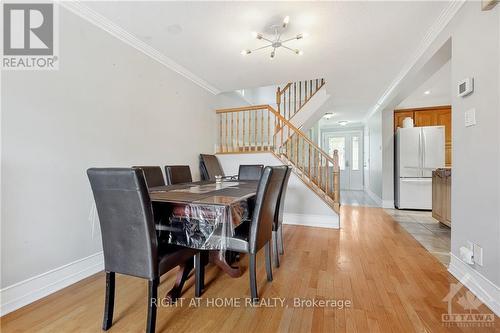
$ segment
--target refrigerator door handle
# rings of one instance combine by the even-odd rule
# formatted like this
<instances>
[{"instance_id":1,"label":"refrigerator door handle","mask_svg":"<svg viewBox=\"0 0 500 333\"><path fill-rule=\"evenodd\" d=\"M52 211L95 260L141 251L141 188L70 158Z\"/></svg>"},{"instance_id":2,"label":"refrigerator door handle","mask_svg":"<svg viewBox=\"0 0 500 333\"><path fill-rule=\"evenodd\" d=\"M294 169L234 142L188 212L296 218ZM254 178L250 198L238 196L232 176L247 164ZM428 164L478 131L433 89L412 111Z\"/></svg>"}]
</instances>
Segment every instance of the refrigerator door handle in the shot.
<instances>
[{"instance_id":1,"label":"refrigerator door handle","mask_svg":"<svg viewBox=\"0 0 500 333\"><path fill-rule=\"evenodd\" d=\"M425 132L422 128L422 136L423 140L422 149L422 172L426 165L425 157L426 155L426 137ZM423 177L423 174L422 175Z\"/></svg>"},{"instance_id":2,"label":"refrigerator door handle","mask_svg":"<svg viewBox=\"0 0 500 333\"><path fill-rule=\"evenodd\" d=\"M422 170L421 168L423 167L422 162L422 131L423 130L419 129L419 142L418 151L419 173L420 178L423 174Z\"/></svg>"}]
</instances>

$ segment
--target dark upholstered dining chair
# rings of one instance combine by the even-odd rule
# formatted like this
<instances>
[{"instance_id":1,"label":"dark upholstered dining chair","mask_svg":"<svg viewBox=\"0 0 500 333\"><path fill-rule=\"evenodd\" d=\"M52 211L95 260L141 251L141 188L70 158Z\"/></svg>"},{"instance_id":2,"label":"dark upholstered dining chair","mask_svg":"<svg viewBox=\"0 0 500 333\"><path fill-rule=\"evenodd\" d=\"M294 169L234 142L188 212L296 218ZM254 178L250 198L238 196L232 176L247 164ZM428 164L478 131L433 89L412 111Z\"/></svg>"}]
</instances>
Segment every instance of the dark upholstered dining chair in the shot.
<instances>
[{"instance_id":1,"label":"dark upholstered dining chair","mask_svg":"<svg viewBox=\"0 0 500 333\"><path fill-rule=\"evenodd\" d=\"M190 169L191 168L187 165L173 165L171 166L165 166L165 173L166 177L167 185L171 185L175 184L186 183L192 182L192 177Z\"/></svg>"},{"instance_id":2,"label":"dark upholstered dining chair","mask_svg":"<svg viewBox=\"0 0 500 333\"><path fill-rule=\"evenodd\" d=\"M160 166L134 166L131 168L138 168L143 170L146 182L148 187L164 186L165 182L162 171Z\"/></svg>"},{"instance_id":3,"label":"dark upholstered dining chair","mask_svg":"<svg viewBox=\"0 0 500 333\"><path fill-rule=\"evenodd\" d=\"M284 252L282 223L283 221L283 213L286 194L287 189L290 175L292 171L292 167L287 165L287 170L281 188L278 200L273 226L273 250L275 265L277 267L279 267L279 255L282 255Z\"/></svg>"},{"instance_id":4,"label":"dark upholstered dining chair","mask_svg":"<svg viewBox=\"0 0 500 333\"><path fill-rule=\"evenodd\" d=\"M241 165L239 166L238 179L241 180L256 180L256 181L260 180L264 166L262 165Z\"/></svg>"},{"instance_id":5,"label":"dark upholstered dining chair","mask_svg":"<svg viewBox=\"0 0 500 333\"><path fill-rule=\"evenodd\" d=\"M249 254L249 272L251 296L253 301L258 300L258 295L256 277L256 256L259 250L265 247L266 267L267 277L268 281L272 281L271 244L273 224L280 190L287 171L287 166L277 166L275 167L266 167L258 185L252 219L248 223L244 223L238 226L235 231L235 235L226 239L227 250L236 252ZM196 276L203 277L203 265L200 264L202 255L198 253L195 258ZM203 286L203 281L200 281L199 285ZM198 295L202 291L197 291Z\"/></svg>"},{"instance_id":6,"label":"dark upholstered dining chair","mask_svg":"<svg viewBox=\"0 0 500 333\"><path fill-rule=\"evenodd\" d=\"M214 181L216 176L221 176L226 179L235 179L235 176L225 176L224 172L216 155L200 154L200 172L202 180L207 180Z\"/></svg>"},{"instance_id":7,"label":"dark upholstered dining chair","mask_svg":"<svg viewBox=\"0 0 500 333\"><path fill-rule=\"evenodd\" d=\"M146 332L154 332L155 328L157 305L157 291L160 279L163 274L189 260L196 254L196 250L164 244L159 247L153 220L153 211L143 171L138 168L90 168L87 172L93 192L101 228L106 278L105 309L102 330L108 330L112 325L114 305L115 273L128 275L148 280L149 290L147 323Z\"/></svg>"},{"instance_id":8,"label":"dark upholstered dining chair","mask_svg":"<svg viewBox=\"0 0 500 333\"><path fill-rule=\"evenodd\" d=\"M224 173L220 164L216 156L207 154L200 154L200 171L202 180L215 180L215 176L224 176Z\"/></svg>"}]
</instances>

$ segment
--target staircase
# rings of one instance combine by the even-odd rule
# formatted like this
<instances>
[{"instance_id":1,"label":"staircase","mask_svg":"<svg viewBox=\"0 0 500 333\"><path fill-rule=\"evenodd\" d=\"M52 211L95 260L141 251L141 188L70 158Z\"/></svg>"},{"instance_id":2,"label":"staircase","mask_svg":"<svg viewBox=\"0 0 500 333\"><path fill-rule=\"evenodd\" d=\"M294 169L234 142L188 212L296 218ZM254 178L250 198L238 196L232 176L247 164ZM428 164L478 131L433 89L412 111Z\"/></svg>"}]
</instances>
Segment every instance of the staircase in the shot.
<instances>
[{"instance_id":1,"label":"staircase","mask_svg":"<svg viewBox=\"0 0 500 333\"><path fill-rule=\"evenodd\" d=\"M339 214L340 210L340 186L338 155L337 150L332 157L320 148L292 123L293 118L312 98L324 85L324 80L320 79L287 84L283 89L278 88L277 95L277 110L269 105L259 105L217 110L219 136L218 140L217 153L222 154L268 152L273 154L285 164L292 166L294 173L329 206Z\"/></svg>"}]
</instances>

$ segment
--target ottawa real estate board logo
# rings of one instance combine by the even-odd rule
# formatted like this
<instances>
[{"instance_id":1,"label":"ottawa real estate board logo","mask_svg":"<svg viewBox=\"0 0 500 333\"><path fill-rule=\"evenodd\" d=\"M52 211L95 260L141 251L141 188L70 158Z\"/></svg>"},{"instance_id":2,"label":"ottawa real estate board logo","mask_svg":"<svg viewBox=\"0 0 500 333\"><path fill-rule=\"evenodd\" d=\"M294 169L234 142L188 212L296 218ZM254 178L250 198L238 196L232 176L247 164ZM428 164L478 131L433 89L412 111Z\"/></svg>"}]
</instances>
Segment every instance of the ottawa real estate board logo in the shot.
<instances>
[{"instance_id":1,"label":"ottawa real estate board logo","mask_svg":"<svg viewBox=\"0 0 500 333\"><path fill-rule=\"evenodd\" d=\"M59 58L58 57L58 18L57 7L53 3L47 2L24 3L20 2L6 3L2 3L2 52L1 67L5 70L54 70L58 69Z\"/></svg>"}]
</instances>

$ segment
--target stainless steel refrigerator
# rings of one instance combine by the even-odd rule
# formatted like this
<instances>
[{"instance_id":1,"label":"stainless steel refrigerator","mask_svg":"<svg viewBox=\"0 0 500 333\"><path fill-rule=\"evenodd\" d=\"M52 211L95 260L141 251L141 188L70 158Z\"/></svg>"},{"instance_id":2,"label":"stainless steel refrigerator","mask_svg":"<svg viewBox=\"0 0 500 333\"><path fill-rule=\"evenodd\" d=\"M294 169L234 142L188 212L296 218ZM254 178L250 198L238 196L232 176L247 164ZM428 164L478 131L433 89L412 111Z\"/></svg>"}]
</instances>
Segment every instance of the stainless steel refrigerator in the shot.
<instances>
[{"instance_id":1,"label":"stainless steel refrigerator","mask_svg":"<svg viewBox=\"0 0 500 333\"><path fill-rule=\"evenodd\" d=\"M432 171L438 168L444 167L445 161L445 130L444 126L429 126L427 127L399 128L396 133L395 162L395 206L399 209L415 209L428 210L432 209Z\"/></svg>"}]
</instances>

